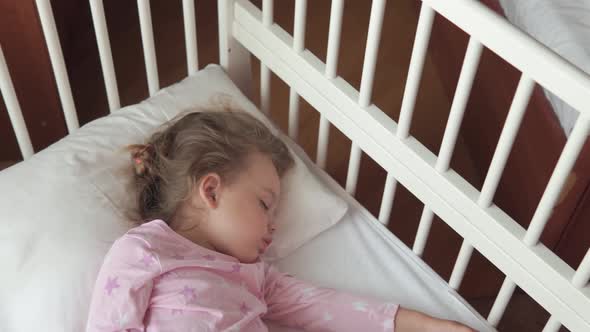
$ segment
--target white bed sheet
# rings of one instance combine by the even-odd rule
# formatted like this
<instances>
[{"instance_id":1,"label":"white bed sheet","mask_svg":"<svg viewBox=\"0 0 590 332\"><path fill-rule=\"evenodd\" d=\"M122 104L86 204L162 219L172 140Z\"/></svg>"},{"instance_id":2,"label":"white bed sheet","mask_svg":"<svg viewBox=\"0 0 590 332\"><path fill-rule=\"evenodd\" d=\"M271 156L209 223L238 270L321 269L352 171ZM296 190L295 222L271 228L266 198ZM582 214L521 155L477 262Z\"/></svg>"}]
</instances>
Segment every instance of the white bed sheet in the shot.
<instances>
[{"instance_id":1,"label":"white bed sheet","mask_svg":"<svg viewBox=\"0 0 590 332\"><path fill-rule=\"evenodd\" d=\"M291 254L276 263L278 269L320 286L331 287L356 293L373 296L379 299L394 301L408 308L419 310L438 317L456 320L465 323L479 331L496 331L475 310L465 303L463 299L439 276L426 264L414 255L408 247L390 232L362 206L348 195L337 183L316 167L310 167L318 176L322 177L332 190L347 200L349 204L349 209L343 220L322 233ZM269 331L278 332L296 331L269 322Z\"/></svg>"},{"instance_id":2,"label":"white bed sheet","mask_svg":"<svg viewBox=\"0 0 590 332\"><path fill-rule=\"evenodd\" d=\"M587 73L590 73L590 0L499 0L506 16L509 21ZM549 91L545 90L545 94L550 102L567 137L571 132L579 113L573 108Z\"/></svg>"}]
</instances>

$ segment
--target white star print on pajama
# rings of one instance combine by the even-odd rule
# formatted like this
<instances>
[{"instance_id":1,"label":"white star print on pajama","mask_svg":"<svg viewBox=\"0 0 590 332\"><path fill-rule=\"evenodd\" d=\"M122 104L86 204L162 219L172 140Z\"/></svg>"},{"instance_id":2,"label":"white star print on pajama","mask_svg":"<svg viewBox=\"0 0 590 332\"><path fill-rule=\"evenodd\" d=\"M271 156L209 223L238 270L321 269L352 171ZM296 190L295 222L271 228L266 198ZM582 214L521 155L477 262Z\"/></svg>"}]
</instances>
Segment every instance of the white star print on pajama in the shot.
<instances>
[{"instance_id":1,"label":"white star print on pajama","mask_svg":"<svg viewBox=\"0 0 590 332\"><path fill-rule=\"evenodd\" d=\"M364 302L360 302L360 301L358 302L353 302L352 304L354 308L356 311L367 312L368 310L367 308L368 304Z\"/></svg>"},{"instance_id":2,"label":"white star print on pajama","mask_svg":"<svg viewBox=\"0 0 590 332\"><path fill-rule=\"evenodd\" d=\"M165 330L188 331L246 331L259 332L268 331L264 322L272 320L282 325L313 331L394 331L394 319L398 306L394 303L383 302L364 296L359 296L329 288L316 287L279 271L262 260L252 264L242 264L236 258L198 246L176 233L163 220L155 220L132 229L114 243L105 258L96 281L86 331L100 331L139 330L148 332Z\"/></svg>"}]
</instances>

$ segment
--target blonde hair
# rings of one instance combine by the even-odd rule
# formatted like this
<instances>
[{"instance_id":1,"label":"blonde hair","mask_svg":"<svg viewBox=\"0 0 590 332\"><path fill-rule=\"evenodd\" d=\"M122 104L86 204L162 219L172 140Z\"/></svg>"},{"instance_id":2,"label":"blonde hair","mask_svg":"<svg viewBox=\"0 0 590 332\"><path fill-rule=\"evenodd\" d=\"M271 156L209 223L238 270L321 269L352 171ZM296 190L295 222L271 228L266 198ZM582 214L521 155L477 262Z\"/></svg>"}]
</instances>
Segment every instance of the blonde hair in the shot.
<instances>
[{"instance_id":1,"label":"blonde hair","mask_svg":"<svg viewBox=\"0 0 590 332\"><path fill-rule=\"evenodd\" d=\"M169 223L182 202L187 199L193 188L199 181L201 177L211 172L217 173L224 182L231 183L243 166L248 155L253 152L260 152L270 157L280 178L293 164L293 160L286 145L270 131L264 124L245 112L221 111L204 111L190 113L170 122L150 137L147 143L129 146L135 171L135 189L138 195L137 211L130 211L132 216L141 223L156 219L161 219Z\"/></svg>"}]
</instances>

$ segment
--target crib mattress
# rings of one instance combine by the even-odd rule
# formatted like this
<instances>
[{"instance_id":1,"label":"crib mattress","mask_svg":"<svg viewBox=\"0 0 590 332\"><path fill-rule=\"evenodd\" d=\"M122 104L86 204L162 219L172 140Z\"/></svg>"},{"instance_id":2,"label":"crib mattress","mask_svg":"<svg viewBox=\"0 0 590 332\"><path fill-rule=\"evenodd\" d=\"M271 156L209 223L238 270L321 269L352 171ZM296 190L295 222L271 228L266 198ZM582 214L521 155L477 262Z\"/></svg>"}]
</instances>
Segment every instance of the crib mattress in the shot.
<instances>
[{"instance_id":1,"label":"crib mattress","mask_svg":"<svg viewBox=\"0 0 590 332\"><path fill-rule=\"evenodd\" d=\"M590 73L590 25L586 24L590 21L590 0L498 0L506 16L509 21L587 73ZM553 107L555 113L566 135L569 136L578 116L578 112L555 95L545 90L545 94Z\"/></svg>"},{"instance_id":2,"label":"crib mattress","mask_svg":"<svg viewBox=\"0 0 590 332\"><path fill-rule=\"evenodd\" d=\"M451 319L465 323L479 331L495 331L492 327L476 312L427 265L422 261L400 240L391 233L374 217L322 171L315 167L310 167L318 176L323 177L330 187L348 201L349 209L344 218L338 223L275 264L279 269L320 286L331 287L348 291L358 294L369 295L384 300L394 301L408 308L422 311L437 317ZM294 330L269 323L270 331L285 332Z\"/></svg>"}]
</instances>

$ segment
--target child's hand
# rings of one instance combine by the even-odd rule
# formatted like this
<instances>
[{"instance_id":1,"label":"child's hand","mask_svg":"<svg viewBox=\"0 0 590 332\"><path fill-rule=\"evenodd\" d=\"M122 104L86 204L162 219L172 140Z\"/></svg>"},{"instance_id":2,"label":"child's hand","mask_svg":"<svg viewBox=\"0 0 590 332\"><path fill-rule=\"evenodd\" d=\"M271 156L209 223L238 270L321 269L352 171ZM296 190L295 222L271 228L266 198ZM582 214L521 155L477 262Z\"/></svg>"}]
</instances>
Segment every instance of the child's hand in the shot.
<instances>
[{"instance_id":1,"label":"child's hand","mask_svg":"<svg viewBox=\"0 0 590 332\"><path fill-rule=\"evenodd\" d=\"M395 332L402 332L434 331L438 332L475 332L475 330L457 322L435 318L420 312L403 308L400 306L396 314L395 321Z\"/></svg>"}]
</instances>

